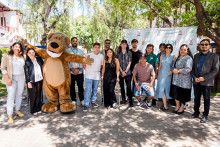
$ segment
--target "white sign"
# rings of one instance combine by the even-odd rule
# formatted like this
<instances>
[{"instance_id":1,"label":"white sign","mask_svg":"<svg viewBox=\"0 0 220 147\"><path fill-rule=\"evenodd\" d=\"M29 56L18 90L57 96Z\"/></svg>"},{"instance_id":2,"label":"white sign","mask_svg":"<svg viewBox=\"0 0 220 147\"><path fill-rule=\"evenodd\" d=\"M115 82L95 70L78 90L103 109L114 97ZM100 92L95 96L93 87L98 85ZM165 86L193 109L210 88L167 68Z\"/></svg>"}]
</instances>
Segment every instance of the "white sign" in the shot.
<instances>
[{"instance_id":1,"label":"white sign","mask_svg":"<svg viewBox=\"0 0 220 147\"><path fill-rule=\"evenodd\" d=\"M155 28L135 29L125 29L124 31L125 35L125 39L127 40L130 47L131 49L131 43L132 39L137 39L138 41L138 49L145 53L145 51L147 44L153 44L154 46L154 54L160 53L159 48L160 43L165 43L165 44L169 43L172 44L174 49L172 53L176 55L176 57L179 53L180 46L183 44L185 44L189 45L189 47L193 55L196 53L197 45L197 27L193 27L195 26L191 27L186 27L166 28Z\"/></svg>"}]
</instances>

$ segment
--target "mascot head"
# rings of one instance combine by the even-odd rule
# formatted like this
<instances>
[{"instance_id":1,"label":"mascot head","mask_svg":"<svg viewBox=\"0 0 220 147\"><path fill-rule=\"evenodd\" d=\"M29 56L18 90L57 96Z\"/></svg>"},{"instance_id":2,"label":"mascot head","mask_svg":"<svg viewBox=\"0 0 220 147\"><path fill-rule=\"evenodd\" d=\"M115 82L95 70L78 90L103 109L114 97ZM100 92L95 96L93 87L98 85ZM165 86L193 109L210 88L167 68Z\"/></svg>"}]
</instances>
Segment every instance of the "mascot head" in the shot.
<instances>
[{"instance_id":1,"label":"mascot head","mask_svg":"<svg viewBox=\"0 0 220 147\"><path fill-rule=\"evenodd\" d=\"M65 50L69 47L70 41L69 36L68 38L65 34L59 33L50 33L47 38L48 39L47 46L47 52L51 57L55 58L60 57Z\"/></svg>"}]
</instances>

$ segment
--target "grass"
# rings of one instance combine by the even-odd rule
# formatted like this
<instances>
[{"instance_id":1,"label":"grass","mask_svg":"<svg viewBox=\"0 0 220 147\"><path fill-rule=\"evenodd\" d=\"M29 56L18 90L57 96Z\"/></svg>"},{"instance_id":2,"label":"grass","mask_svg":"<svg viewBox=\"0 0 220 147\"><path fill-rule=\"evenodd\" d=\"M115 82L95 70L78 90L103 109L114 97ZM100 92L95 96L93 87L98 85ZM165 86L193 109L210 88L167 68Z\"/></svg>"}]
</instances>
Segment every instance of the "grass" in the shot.
<instances>
[{"instance_id":1,"label":"grass","mask_svg":"<svg viewBox=\"0 0 220 147\"><path fill-rule=\"evenodd\" d=\"M7 93L6 86L5 85L1 83L2 79L2 74L0 74L0 97L3 96L5 96Z\"/></svg>"},{"instance_id":2,"label":"grass","mask_svg":"<svg viewBox=\"0 0 220 147\"><path fill-rule=\"evenodd\" d=\"M220 93L211 93L211 96L216 96L220 97Z\"/></svg>"}]
</instances>

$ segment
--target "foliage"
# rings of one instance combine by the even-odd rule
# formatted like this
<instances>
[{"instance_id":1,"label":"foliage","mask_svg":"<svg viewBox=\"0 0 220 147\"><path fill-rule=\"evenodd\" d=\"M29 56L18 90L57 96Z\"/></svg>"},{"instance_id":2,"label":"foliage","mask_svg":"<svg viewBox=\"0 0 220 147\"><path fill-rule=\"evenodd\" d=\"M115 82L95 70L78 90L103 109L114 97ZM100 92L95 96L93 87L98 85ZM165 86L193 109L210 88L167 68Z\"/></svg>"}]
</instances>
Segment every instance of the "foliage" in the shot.
<instances>
[{"instance_id":1,"label":"foliage","mask_svg":"<svg viewBox=\"0 0 220 147\"><path fill-rule=\"evenodd\" d=\"M159 0L111 0L109 1L118 7L127 7L126 11L124 14L130 16L126 12L130 11L134 10L138 12L152 21L156 17L158 17L157 22L157 27L177 27L186 26L184 27L191 26L198 26L198 35L206 36L210 38L220 45L220 3L215 0ZM166 24L165 26L162 24Z\"/></svg>"},{"instance_id":2,"label":"foliage","mask_svg":"<svg viewBox=\"0 0 220 147\"><path fill-rule=\"evenodd\" d=\"M10 51L10 49L6 48L0 48L0 61L2 57L3 52L4 53L6 53Z\"/></svg>"},{"instance_id":3,"label":"foliage","mask_svg":"<svg viewBox=\"0 0 220 147\"><path fill-rule=\"evenodd\" d=\"M3 84L1 83L2 79L2 74L0 74L0 97L3 96L4 96L8 93L7 92L5 84Z\"/></svg>"}]
</instances>

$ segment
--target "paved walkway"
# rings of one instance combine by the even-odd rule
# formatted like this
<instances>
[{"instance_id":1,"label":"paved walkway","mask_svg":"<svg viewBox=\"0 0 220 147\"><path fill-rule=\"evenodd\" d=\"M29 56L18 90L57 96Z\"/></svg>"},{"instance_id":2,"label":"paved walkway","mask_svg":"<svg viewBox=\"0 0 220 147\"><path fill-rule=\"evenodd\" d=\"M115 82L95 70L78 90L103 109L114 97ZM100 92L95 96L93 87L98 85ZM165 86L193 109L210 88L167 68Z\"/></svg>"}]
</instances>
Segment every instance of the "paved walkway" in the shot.
<instances>
[{"instance_id":1,"label":"paved walkway","mask_svg":"<svg viewBox=\"0 0 220 147\"><path fill-rule=\"evenodd\" d=\"M133 147L150 146L163 147L170 146L177 147L181 146L188 147L202 146L207 147L211 146L215 147L220 146L220 98L215 98L211 100L211 108L209 120L206 124L201 124L198 119L190 119L189 116L191 115L193 102L190 102L184 114L180 115L171 113L173 107L170 106L169 112L163 112L159 110L161 102L158 102L156 107L149 109L145 107L141 108L137 107L129 108L125 105L121 106L120 109L106 109L101 106L95 109L90 108L88 112L83 112L80 105L75 113L65 115L58 112L51 114L42 113L34 116L29 113L29 108L26 100L23 100L21 112L22 112L26 115L22 118L14 117L14 124L8 126L6 111L5 97L0 98L0 147L46 147L54 146L67 147L80 146L84 147L91 146L101 146L103 147L108 146L112 147L129 146Z\"/></svg>"}]
</instances>

